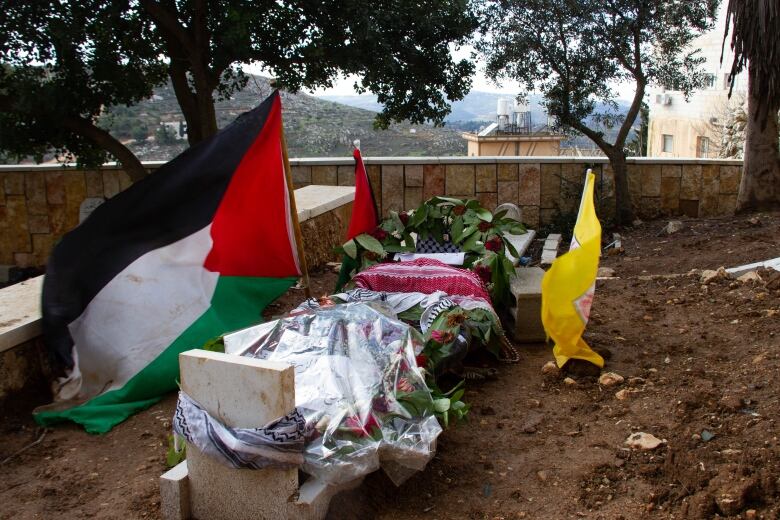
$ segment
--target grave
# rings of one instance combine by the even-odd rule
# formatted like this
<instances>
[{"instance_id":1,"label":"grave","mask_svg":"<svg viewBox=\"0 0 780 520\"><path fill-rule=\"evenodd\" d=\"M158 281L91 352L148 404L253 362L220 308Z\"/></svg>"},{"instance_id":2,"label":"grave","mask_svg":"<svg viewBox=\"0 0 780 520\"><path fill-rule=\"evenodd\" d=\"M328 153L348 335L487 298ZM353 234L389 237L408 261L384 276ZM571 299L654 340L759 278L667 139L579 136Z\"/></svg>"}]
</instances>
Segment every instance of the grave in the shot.
<instances>
[{"instance_id":1,"label":"grave","mask_svg":"<svg viewBox=\"0 0 780 520\"><path fill-rule=\"evenodd\" d=\"M508 328L516 342L523 343L537 343L546 341L546 334L541 319L541 284L545 271L539 267L516 268L516 275L511 282L510 289L516 300L516 306L510 310L514 322L513 326Z\"/></svg>"},{"instance_id":2,"label":"grave","mask_svg":"<svg viewBox=\"0 0 780 520\"><path fill-rule=\"evenodd\" d=\"M325 518L331 498L337 493L359 485L361 479L339 486L330 486L311 477L300 486L298 469L269 469L255 470L230 468L202 453L196 447L187 444L187 460L160 476L161 510L164 520L274 520L278 519L313 520ZM291 365L230 354L217 353L196 349L179 355L181 389L202 405L207 412L229 427L240 428L258 427L286 414L295 407L294 371Z\"/></svg>"}]
</instances>

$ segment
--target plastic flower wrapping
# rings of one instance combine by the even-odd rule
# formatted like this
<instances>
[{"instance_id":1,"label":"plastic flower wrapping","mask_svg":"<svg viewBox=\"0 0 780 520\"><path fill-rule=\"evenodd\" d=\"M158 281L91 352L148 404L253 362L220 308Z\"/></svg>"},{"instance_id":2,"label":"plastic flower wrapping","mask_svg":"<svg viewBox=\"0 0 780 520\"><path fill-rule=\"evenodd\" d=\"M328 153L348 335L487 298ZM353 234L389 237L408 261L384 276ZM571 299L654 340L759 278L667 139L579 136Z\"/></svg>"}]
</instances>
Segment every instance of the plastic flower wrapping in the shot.
<instances>
[{"instance_id":1,"label":"plastic flower wrapping","mask_svg":"<svg viewBox=\"0 0 780 520\"><path fill-rule=\"evenodd\" d=\"M273 329L245 352L247 356L287 363L295 367L296 408L307 420L303 471L332 484L344 483L382 468L396 484L400 484L415 472L422 471L435 452L435 440L442 430L435 416L434 401L414 357L422 351L423 341L415 329L397 319L391 310L379 302L334 305L300 311L280 319Z\"/></svg>"}]
</instances>

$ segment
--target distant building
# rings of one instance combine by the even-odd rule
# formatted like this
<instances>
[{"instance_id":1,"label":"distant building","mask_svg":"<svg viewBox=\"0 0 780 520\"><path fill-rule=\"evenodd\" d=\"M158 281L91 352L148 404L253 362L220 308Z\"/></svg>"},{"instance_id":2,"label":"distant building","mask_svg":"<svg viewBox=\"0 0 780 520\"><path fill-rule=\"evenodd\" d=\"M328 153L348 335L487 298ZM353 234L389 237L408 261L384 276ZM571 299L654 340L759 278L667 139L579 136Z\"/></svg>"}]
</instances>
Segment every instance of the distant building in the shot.
<instances>
[{"instance_id":1,"label":"distant building","mask_svg":"<svg viewBox=\"0 0 780 520\"><path fill-rule=\"evenodd\" d=\"M648 156L657 157L692 157L707 158L718 157L725 125L735 103L743 103L747 85L746 73L740 74L736 80L732 100L728 98L730 83L730 72L733 56L727 40L722 63L721 56L726 19L726 4L722 3L715 29L695 39L691 47L701 49L700 56L706 60L702 67L707 75L707 85L704 89L694 91L687 101L682 92L657 88L649 91Z\"/></svg>"},{"instance_id":2,"label":"distant building","mask_svg":"<svg viewBox=\"0 0 780 520\"><path fill-rule=\"evenodd\" d=\"M183 140L187 139L187 129L185 121L163 121L159 124L166 128L175 139L179 140Z\"/></svg>"},{"instance_id":3,"label":"distant building","mask_svg":"<svg viewBox=\"0 0 780 520\"><path fill-rule=\"evenodd\" d=\"M560 152L560 143L566 136L550 131L548 126L534 130L531 119L531 113L526 105L516 102L510 112L509 100L499 98L497 109L497 121L489 125L478 133L467 132L462 134L463 138L467 140L467 156L558 156Z\"/></svg>"}]
</instances>

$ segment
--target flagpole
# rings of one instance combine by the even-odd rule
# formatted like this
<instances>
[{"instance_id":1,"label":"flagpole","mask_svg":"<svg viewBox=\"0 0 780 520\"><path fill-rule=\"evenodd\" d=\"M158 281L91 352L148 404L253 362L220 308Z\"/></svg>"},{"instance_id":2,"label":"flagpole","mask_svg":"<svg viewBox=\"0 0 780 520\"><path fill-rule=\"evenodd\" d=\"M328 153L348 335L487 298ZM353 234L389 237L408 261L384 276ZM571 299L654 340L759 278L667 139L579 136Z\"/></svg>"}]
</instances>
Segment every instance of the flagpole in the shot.
<instances>
[{"instance_id":1,"label":"flagpole","mask_svg":"<svg viewBox=\"0 0 780 520\"><path fill-rule=\"evenodd\" d=\"M304 288L304 294L307 299L311 297L310 283L308 269L303 244L302 234L296 205L293 182L286 141L282 123L280 131L280 137L283 159L286 181L288 188L289 201L299 262L301 268Z\"/></svg>"}]
</instances>

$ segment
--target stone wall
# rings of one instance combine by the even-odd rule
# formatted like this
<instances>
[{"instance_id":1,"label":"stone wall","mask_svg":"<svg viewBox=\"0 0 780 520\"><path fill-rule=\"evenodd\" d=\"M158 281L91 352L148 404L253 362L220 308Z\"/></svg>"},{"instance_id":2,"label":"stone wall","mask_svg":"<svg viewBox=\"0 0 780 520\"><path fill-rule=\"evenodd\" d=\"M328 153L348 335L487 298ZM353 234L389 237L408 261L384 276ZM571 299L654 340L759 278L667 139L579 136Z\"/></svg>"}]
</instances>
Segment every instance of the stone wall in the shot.
<instances>
[{"instance_id":1,"label":"stone wall","mask_svg":"<svg viewBox=\"0 0 780 520\"><path fill-rule=\"evenodd\" d=\"M550 223L558 213L570 213L576 210L585 168L592 167L597 174L598 209L601 216L609 218L613 212L614 184L612 171L605 158L531 157L401 157L365 159L376 201L382 212L414 208L427 198L438 195L476 198L489 209L503 202L512 202L522 206L525 223L533 227ZM114 165L107 165L98 171L56 166L0 166L0 265L37 266L44 264L54 244L65 232L78 224L81 203L87 198L112 196L130 185L129 177ZM734 211L741 174L741 161L697 159L638 159L629 159L629 181L633 204L640 218L682 215L705 217L730 214ZM291 159L296 188L308 185L352 185L354 178L354 164L351 158ZM332 216L326 226L335 234L335 224ZM151 171L161 163L146 163Z\"/></svg>"}]
</instances>

